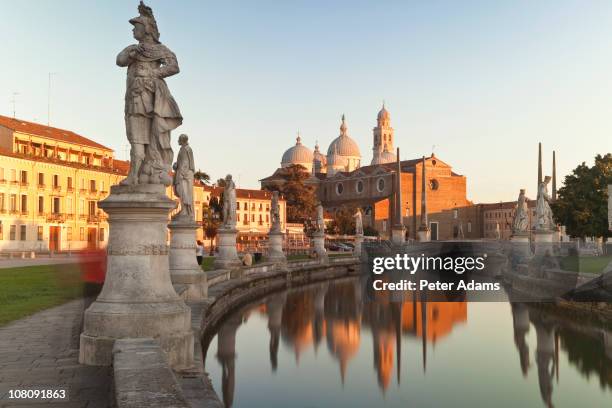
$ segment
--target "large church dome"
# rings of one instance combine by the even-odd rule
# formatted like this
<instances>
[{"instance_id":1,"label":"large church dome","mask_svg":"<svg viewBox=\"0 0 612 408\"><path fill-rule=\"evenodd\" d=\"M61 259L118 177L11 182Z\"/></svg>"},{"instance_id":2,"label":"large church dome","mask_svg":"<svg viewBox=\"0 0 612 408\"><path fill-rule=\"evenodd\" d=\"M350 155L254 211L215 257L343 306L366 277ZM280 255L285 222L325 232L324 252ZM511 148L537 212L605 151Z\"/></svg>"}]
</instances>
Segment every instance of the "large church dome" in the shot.
<instances>
[{"instance_id":1,"label":"large church dome","mask_svg":"<svg viewBox=\"0 0 612 408\"><path fill-rule=\"evenodd\" d=\"M344 114L342 117L342 123L340 127L340 134L336 139L332 141L327 150L328 160L334 153L343 158L344 158L347 165L347 171L351 171L359 167L361 157L360 150L356 142L351 138L348 135L347 127Z\"/></svg>"},{"instance_id":2,"label":"large church dome","mask_svg":"<svg viewBox=\"0 0 612 408\"><path fill-rule=\"evenodd\" d=\"M308 171L312 171L313 157L313 152L301 143L301 138L298 133L295 146L292 147L285 151L282 157L281 163L281 167L288 167L292 165L297 164L304 166Z\"/></svg>"}]
</instances>

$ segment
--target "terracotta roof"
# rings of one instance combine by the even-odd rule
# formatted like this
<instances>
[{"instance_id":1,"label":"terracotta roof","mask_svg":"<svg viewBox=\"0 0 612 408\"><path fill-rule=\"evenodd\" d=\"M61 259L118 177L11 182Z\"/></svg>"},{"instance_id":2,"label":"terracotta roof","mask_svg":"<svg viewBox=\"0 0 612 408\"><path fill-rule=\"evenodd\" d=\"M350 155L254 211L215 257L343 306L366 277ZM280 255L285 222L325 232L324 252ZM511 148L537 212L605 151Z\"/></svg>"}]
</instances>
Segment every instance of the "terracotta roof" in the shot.
<instances>
[{"instance_id":1,"label":"terracotta roof","mask_svg":"<svg viewBox=\"0 0 612 408\"><path fill-rule=\"evenodd\" d=\"M64 142L74 144L82 145L105 150L111 151L113 150L92 140L68 130L61 129L13 118L0 115L0 125L10 129L14 131L38 136Z\"/></svg>"},{"instance_id":2,"label":"terracotta roof","mask_svg":"<svg viewBox=\"0 0 612 408\"><path fill-rule=\"evenodd\" d=\"M127 175L129 168L129 162L113 159L113 167L105 166L98 166L88 165L81 163L63 160L47 157L29 155L21 153L15 153L6 149L0 148L0 156L5 156L12 157L39 162L51 163L62 166L97 171L116 174Z\"/></svg>"}]
</instances>

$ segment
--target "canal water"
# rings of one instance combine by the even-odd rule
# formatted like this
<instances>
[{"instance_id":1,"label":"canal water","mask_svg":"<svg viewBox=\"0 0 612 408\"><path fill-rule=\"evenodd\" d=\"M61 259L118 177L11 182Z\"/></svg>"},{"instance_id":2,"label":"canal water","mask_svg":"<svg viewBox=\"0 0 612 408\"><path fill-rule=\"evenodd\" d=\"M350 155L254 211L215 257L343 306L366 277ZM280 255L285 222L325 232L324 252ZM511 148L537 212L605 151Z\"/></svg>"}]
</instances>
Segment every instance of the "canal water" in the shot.
<instances>
[{"instance_id":1,"label":"canal water","mask_svg":"<svg viewBox=\"0 0 612 408\"><path fill-rule=\"evenodd\" d=\"M205 352L205 365L215 389L227 407L465 407L612 407L612 353L609 346L606 354L603 330L582 321L570 320L554 308L533 304L445 302L423 302L410 298L391 299L385 293L372 300L364 293L362 280L355 278L327 282L274 294L234 312L223 322Z\"/></svg>"}]
</instances>

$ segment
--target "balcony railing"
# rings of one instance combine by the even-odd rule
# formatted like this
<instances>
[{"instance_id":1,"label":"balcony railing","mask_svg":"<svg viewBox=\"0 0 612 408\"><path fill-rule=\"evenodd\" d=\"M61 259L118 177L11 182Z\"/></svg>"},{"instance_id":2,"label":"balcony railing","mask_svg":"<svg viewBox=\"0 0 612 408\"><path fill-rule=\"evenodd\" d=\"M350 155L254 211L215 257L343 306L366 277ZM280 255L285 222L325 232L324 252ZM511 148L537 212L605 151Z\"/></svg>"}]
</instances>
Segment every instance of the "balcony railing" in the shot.
<instances>
[{"instance_id":1,"label":"balcony railing","mask_svg":"<svg viewBox=\"0 0 612 408\"><path fill-rule=\"evenodd\" d=\"M80 220L86 220L88 216L85 214L80 214L79 217Z\"/></svg>"},{"instance_id":2,"label":"balcony railing","mask_svg":"<svg viewBox=\"0 0 612 408\"><path fill-rule=\"evenodd\" d=\"M22 211L24 210L20 211L20 215L25 216L26 216L30 213L27 211Z\"/></svg>"},{"instance_id":3,"label":"balcony railing","mask_svg":"<svg viewBox=\"0 0 612 408\"><path fill-rule=\"evenodd\" d=\"M61 190L61 186L59 185L54 185L52 188L54 192L60 192Z\"/></svg>"},{"instance_id":4,"label":"balcony railing","mask_svg":"<svg viewBox=\"0 0 612 408\"><path fill-rule=\"evenodd\" d=\"M67 192L71 192L70 193L74 192L74 188L70 186L68 187L67 188Z\"/></svg>"},{"instance_id":5,"label":"balcony railing","mask_svg":"<svg viewBox=\"0 0 612 408\"><path fill-rule=\"evenodd\" d=\"M38 183L38 189L45 189L46 185L43 183Z\"/></svg>"},{"instance_id":6,"label":"balcony railing","mask_svg":"<svg viewBox=\"0 0 612 408\"><path fill-rule=\"evenodd\" d=\"M20 183L20 182L16 180L12 180L11 182L10 180L10 184L15 185L19 185Z\"/></svg>"},{"instance_id":7,"label":"balcony railing","mask_svg":"<svg viewBox=\"0 0 612 408\"><path fill-rule=\"evenodd\" d=\"M21 185L19 186L25 187L29 185L30 184L26 181L22 181L18 183Z\"/></svg>"},{"instance_id":8,"label":"balcony railing","mask_svg":"<svg viewBox=\"0 0 612 408\"><path fill-rule=\"evenodd\" d=\"M58 213L50 213L48 214L47 215L47 222L55 222L62 223L65 221L65 217L64 214Z\"/></svg>"},{"instance_id":9,"label":"balcony railing","mask_svg":"<svg viewBox=\"0 0 612 408\"><path fill-rule=\"evenodd\" d=\"M65 218L69 220L75 219L74 218L74 214L70 213L66 214L65 213Z\"/></svg>"},{"instance_id":10,"label":"balcony railing","mask_svg":"<svg viewBox=\"0 0 612 408\"><path fill-rule=\"evenodd\" d=\"M7 180L3 178L1 179L0 180L0 184L6 184L7 182Z\"/></svg>"},{"instance_id":11,"label":"balcony railing","mask_svg":"<svg viewBox=\"0 0 612 408\"><path fill-rule=\"evenodd\" d=\"M37 215L39 216L37 217L44 217L45 215L46 214L42 211L38 211Z\"/></svg>"},{"instance_id":12,"label":"balcony railing","mask_svg":"<svg viewBox=\"0 0 612 408\"><path fill-rule=\"evenodd\" d=\"M81 188L83 189L79 189L79 193L81 194L85 194L89 191L87 189Z\"/></svg>"},{"instance_id":13,"label":"balcony railing","mask_svg":"<svg viewBox=\"0 0 612 408\"><path fill-rule=\"evenodd\" d=\"M87 218L87 222L90 223L97 223L101 221L101 217L100 217L96 215L88 215Z\"/></svg>"}]
</instances>

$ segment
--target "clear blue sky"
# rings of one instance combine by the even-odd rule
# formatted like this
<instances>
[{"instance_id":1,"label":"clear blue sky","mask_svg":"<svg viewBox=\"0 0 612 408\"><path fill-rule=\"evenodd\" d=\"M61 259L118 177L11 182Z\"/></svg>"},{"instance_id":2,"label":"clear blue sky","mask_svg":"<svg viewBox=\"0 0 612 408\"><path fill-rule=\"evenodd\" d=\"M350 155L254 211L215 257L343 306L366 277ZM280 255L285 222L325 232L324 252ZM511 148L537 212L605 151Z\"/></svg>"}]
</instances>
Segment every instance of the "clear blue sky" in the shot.
<instances>
[{"instance_id":1,"label":"clear blue sky","mask_svg":"<svg viewBox=\"0 0 612 408\"><path fill-rule=\"evenodd\" d=\"M337 135L341 113L346 113L350 134L360 145L364 163L371 161L372 129L383 98L387 103L403 159L430 154L434 144L437 156L468 177L468 194L476 203L515 199L521 187L526 187L528 195L535 198L537 141L543 141L545 174L550 172L552 148L557 150L558 174L561 178L582 161L592 162L594 154L612 152L612 0L470 1L171 1L149 0L157 18L162 41L176 53L183 72L167 81L186 119L174 135L189 133L197 164L215 179L232 172L242 187L258 187L258 181L278 167L283 151L293 144L298 128L306 145L313 149L316 139L324 150ZM51 125L77 131L116 150L117 158L126 159L123 114L125 70L115 66L116 53L133 41L128 19L137 15L137 1L114 0L94 1L61 0L20 2L0 0L3 60L0 78L0 114L12 115L11 93L17 92L17 117L47 123L47 74L54 71L51 93Z\"/></svg>"}]
</instances>

